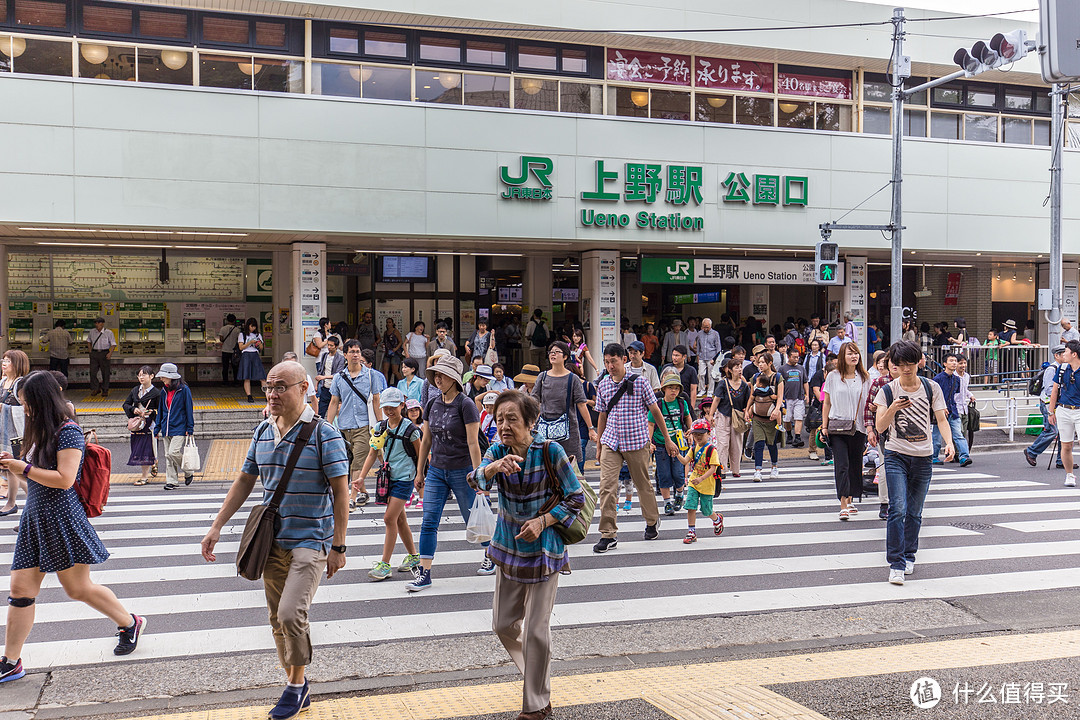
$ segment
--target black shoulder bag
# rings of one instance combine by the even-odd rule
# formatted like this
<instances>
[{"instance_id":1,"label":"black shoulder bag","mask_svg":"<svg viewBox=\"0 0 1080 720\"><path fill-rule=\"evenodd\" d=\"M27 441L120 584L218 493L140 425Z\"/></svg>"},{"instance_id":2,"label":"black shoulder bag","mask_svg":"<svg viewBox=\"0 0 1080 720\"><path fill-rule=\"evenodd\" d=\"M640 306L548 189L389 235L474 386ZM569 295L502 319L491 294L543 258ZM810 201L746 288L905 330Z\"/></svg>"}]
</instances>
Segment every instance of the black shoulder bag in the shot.
<instances>
[{"instance_id":1,"label":"black shoulder bag","mask_svg":"<svg viewBox=\"0 0 1080 720\"><path fill-rule=\"evenodd\" d=\"M300 455L310 438L320 419L314 418L301 428L289 456L282 476L274 492L269 504L260 504L251 509L236 553L237 574L249 580L261 579L275 539L275 527L279 508Z\"/></svg>"}]
</instances>

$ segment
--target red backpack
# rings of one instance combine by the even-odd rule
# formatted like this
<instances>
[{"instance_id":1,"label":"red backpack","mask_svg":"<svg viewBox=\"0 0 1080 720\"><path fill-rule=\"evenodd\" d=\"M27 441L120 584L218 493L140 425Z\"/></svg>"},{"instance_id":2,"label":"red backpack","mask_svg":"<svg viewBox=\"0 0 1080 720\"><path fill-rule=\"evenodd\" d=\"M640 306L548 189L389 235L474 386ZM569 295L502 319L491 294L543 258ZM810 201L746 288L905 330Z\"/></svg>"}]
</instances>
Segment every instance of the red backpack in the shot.
<instances>
[{"instance_id":1,"label":"red backpack","mask_svg":"<svg viewBox=\"0 0 1080 720\"><path fill-rule=\"evenodd\" d=\"M91 434L96 441L96 432L91 431L87 436L80 479L76 486L76 492L88 518L97 517L101 515L108 500L110 488L111 464L111 450L89 440Z\"/></svg>"}]
</instances>

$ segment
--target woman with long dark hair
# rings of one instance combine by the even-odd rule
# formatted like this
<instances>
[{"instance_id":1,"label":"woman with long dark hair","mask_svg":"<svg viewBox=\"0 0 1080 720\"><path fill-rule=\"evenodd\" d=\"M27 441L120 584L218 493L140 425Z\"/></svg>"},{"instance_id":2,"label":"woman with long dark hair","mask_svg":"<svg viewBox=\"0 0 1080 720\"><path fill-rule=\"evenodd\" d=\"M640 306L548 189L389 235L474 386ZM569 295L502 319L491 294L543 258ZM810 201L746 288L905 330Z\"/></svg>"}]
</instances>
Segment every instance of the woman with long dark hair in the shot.
<instances>
[{"instance_id":1,"label":"woman with long dark hair","mask_svg":"<svg viewBox=\"0 0 1080 720\"><path fill-rule=\"evenodd\" d=\"M25 417L18 395L21 384L30 371L30 363L27 354L21 350L8 350L3 355L0 365L0 429L0 451L8 451L17 454L24 432ZM0 516L10 515L18 511L17 500L18 491L23 482L18 476L8 474L7 481L8 487L5 505L0 512Z\"/></svg>"},{"instance_id":2,"label":"woman with long dark hair","mask_svg":"<svg viewBox=\"0 0 1080 720\"><path fill-rule=\"evenodd\" d=\"M392 318L387 317L385 321L386 327L381 339L383 353L382 372L391 386L395 385L401 378L400 368L403 357L403 339L401 334Z\"/></svg>"},{"instance_id":3,"label":"woman with long dark hair","mask_svg":"<svg viewBox=\"0 0 1080 720\"><path fill-rule=\"evenodd\" d=\"M241 358L237 373L237 379L243 380L244 388L249 404L254 402L251 387L251 380L260 381L266 378L266 374L261 357L261 351L263 347L263 340L261 335L258 331L258 322L253 316L245 321L239 340L238 346L241 350Z\"/></svg>"},{"instance_id":4,"label":"woman with long dark hair","mask_svg":"<svg viewBox=\"0 0 1080 720\"><path fill-rule=\"evenodd\" d=\"M128 612L112 591L91 581L88 566L104 562L110 556L89 522L74 487L81 479L85 440L81 429L73 420L59 385L49 372L38 371L26 376L19 392L27 418L21 459L8 452L0 453L0 468L26 478L28 487L26 507L20 522L11 568L4 656L0 658L0 683L16 680L25 675L20 654L34 623L34 604L46 573L55 572L68 597L85 603L116 623L120 640L114 650L115 655L126 655L134 650L145 626L145 619Z\"/></svg>"},{"instance_id":5,"label":"woman with long dark hair","mask_svg":"<svg viewBox=\"0 0 1080 720\"><path fill-rule=\"evenodd\" d=\"M153 433L153 426L157 414L161 391L153 385L154 372L151 366L145 365L138 370L139 385L133 388L123 405L124 412L129 419L129 428L132 424L136 426L131 428L129 466L141 467L141 477L135 481L134 485L146 485L149 481L149 473L156 463ZM137 418L139 422L131 422Z\"/></svg>"},{"instance_id":6,"label":"woman with long dark hair","mask_svg":"<svg viewBox=\"0 0 1080 720\"><path fill-rule=\"evenodd\" d=\"M834 476L840 507L839 520L846 521L859 511L853 504L853 496L862 496L862 459L867 441L864 413L869 388L872 381L864 367L861 353L856 343L850 342L842 345L838 354L837 367L827 375L822 390L822 424L820 430L821 435L827 438L834 456Z\"/></svg>"},{"instance_id":7,"label":"woman with long dark hair","mask_svg":"<svg viewBox=\"0 0 1080 720\"><path fill-rule=\"evenodd\" d=\"M173 490L177 488L184 447L187 436L193 435L194 427L193 401L190 389L184 382L173 363L164 363L156 375L163 380L164 388L159 399L159 411L155 428L155 437L164 436L165 450L166 478L164 490ZM189 486L193 480L193 475L185 474L184 483Z\"/></svg>"}]
</instances>

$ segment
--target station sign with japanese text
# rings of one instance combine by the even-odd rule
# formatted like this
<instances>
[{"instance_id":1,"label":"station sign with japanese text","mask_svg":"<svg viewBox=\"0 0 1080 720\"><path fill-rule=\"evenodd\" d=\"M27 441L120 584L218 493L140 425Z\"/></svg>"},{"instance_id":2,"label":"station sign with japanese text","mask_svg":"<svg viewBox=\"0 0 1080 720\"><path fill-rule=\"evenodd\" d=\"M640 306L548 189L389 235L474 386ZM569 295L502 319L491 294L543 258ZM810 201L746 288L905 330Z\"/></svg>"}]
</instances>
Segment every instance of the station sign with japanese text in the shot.
<instances>
[{"instance_id":1,"label":"station sign with japanese text","mask_svg":"<svg viewBox=\"0 0 1080 720\"><path fill-rule=\"evenodd\" d=\"M646 283L718 284L766 285L780 283L814 284L814 261L757 259L753 258L659 258L647 257L641 259L641 282ZM840 282L843 282L844 266L842 262L839 267Z\"/></svg>"}]
</instances>

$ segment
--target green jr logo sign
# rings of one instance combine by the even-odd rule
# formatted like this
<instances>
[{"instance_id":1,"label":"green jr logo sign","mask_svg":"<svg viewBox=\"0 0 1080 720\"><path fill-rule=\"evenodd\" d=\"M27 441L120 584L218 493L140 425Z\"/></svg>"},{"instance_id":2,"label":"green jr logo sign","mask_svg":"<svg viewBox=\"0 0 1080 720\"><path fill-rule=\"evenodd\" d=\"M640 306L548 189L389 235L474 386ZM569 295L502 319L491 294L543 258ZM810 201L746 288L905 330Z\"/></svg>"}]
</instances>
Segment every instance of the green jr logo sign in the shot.
<instances>
[{"instance_id":1,"label":"green jr logo sign","mask_svg":"<svg viewBox=\"0 0 1080 720\"><path fill-rule=\"evenodd\" d=\"M549 176L553 171L553 162L550 158L538 156L521 156L517 176L511 176L509 168L505 166L500 166L500 180L506 186L500 197L504 199L537 200L552 200L552 183ZM529 180L530 176L534 177L540 187L524 187Z\"/></svg>"}]
</instances>

